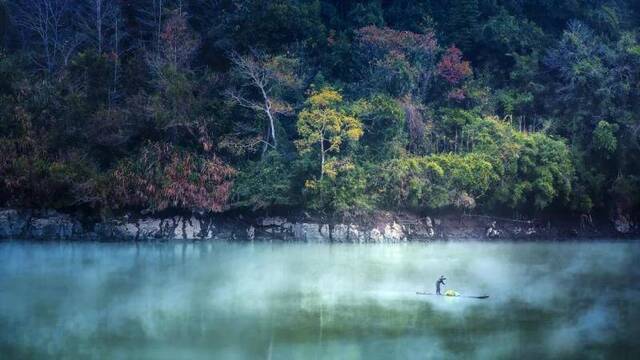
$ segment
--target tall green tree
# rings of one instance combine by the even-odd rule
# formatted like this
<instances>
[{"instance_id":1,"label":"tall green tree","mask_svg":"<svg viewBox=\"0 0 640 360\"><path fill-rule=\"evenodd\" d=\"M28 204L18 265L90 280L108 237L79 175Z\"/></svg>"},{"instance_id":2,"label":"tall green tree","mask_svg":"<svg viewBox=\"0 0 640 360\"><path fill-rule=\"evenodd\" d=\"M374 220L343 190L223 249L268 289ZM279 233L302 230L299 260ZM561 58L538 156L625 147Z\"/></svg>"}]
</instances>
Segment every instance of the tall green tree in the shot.
<instances>
[{"instance_id":1,"label":"tall green tree","mask_svg":"<svg viewBox=\"0 0 640 360\"><path fill-rule=\"evenodd\" d=\"M336 90L329 88L324 88L309 97L306 108L299 113L297 127L300 138L296 143L301 152L310 152L315 145L319 148L320 160L320 179L324 177L325 172L334 173L334 162L326 163L327 154L340 152L343 143L347 141L357 141L363 135L363 128L360 120L350 115L341 107L343 100L342 95Z\"/></svg>"}]
</instances>

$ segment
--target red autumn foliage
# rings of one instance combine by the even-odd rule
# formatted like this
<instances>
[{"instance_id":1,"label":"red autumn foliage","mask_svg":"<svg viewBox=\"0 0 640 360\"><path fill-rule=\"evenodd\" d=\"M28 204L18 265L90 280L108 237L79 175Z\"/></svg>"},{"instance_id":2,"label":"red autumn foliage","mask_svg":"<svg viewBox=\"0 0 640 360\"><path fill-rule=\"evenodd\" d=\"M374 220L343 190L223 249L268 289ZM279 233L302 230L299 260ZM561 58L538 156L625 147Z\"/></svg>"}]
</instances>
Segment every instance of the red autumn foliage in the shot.
<instances>
[{"instance_id":1,"label":"red autumn foliage","mask_svg":"<svg viewBox=\"0 0 640 360\"><path fill-rule=\"evenodd\" d=\"M144 207L148 210L155 211L162 210L170 207L217 212L224 211L233 183L232 179L236 172L233 168L225 164L217 157L206 158L185 151L181 151L169 144L150 144L144 148L137 158L122 162L113 173L113 181L111 185L112 198L121 203L115 205L121 207Z\"/></svg>"},{"instance_id":2,"label":"red autumn foliage","mask_svg":"<svg viewBox=\"0 0 640 360\"><path fill-rule=\"evenodd\" d=\"M408 31L399 31L388 28L381 28L372 25L357 29L356 35L360 43L374 51L381 52L388 52L393 51L404 54L415 53L425 53L430 54L434 52L438 46L436 38L433 32L429 31L425 34L421 34Z\"/></svg>"},{"instance_id":3,"label":"red autumn foliage","mask_svg":"<svg viewBox=\"0 0 640 360\"><path fill-rule=\"evenodd\" d=\"M472 74L472 70L469 61L462 61L462 52L457 47L453 46L448 48L438 64L437 65L438 74L446 80L450 85L455 85L459 83L464 79Z\"/></svg>"}]
</instances>

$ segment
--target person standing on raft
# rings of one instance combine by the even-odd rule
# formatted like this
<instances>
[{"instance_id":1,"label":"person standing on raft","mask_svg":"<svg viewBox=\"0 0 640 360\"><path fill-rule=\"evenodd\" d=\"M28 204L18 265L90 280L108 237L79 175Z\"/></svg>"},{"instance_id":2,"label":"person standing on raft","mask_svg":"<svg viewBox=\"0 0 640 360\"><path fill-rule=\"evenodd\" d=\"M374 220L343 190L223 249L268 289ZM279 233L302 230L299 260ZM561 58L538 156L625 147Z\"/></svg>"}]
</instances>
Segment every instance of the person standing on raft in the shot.
<instances>
[{"instance_id":1,"label":"person standing on raft","mask_svg":"<svg viewBox=\"0 0 640 360\"><path fill-rule=\"evenodd\" d=\"M441 285L446 285L445 282L446 279L442 274L438 280L437 279L436 286L436 293L437 295L441 295Z\"/></svg>"}]
</instances>

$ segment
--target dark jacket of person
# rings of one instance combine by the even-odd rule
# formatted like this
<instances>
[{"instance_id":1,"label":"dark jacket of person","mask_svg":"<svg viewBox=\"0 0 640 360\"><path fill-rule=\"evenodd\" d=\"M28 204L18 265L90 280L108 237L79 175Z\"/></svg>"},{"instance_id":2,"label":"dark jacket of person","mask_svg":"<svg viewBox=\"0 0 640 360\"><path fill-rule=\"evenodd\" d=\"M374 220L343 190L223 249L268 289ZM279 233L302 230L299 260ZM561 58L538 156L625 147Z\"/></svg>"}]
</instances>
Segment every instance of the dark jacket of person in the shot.
<instances>
[{"instance_id":1,"label":"dark jacket of person","mask_svg":"<svg viewBox=\"0 0 640 360\"><path fill-rule=\"evenodd\" d=\"M437 280L436 285L436 294L440 295L441 285L446 285L445 282L446 278L445 278L442 276Z\"/></svg>"}]
</instances>

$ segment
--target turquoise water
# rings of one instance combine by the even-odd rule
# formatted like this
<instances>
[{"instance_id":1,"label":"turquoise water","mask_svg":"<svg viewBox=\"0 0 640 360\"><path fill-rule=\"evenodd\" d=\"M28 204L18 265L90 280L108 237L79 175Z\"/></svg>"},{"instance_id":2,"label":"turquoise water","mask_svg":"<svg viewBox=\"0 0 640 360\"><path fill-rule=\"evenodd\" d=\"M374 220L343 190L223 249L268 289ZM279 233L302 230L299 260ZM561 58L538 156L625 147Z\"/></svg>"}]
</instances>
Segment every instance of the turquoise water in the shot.
<instances>
[{"instance_id":1,"label":"turquoise water","mask_svg":"<svg viewBox=\"0 0 640 360\"><path fill-rule=\"evenodd\" d=\"M133 244L0 242L0 358L165 359L404 359L445 358L486 359L535 358L589 358L640 359L640 242L530 243L490 243L468 242L386 245L355 245L240 243ZM417 291L433 292L434 282L442 273L448 278L447 287L468 295L491 295L485 300L415 295Z\"/></svg>"}]
</instances>

